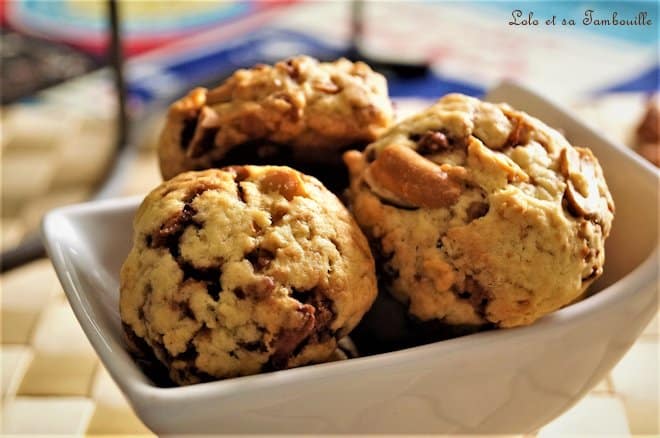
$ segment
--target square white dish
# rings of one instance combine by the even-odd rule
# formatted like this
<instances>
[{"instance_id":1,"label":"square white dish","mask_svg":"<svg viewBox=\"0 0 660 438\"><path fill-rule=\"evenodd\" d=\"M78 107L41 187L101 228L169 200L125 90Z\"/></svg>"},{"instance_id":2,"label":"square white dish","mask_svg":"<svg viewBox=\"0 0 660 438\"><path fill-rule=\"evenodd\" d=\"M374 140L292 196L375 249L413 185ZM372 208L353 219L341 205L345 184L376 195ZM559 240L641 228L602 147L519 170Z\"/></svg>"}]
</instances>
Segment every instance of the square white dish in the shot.
<instances>
[{"instance_id":1,"label":"square white dish","mask_svg":"<svg viewBox=\"0 0 660 438\"><path fill-rule=\"evenodd\" d=\"M124 344L118 310L119 269L131 246L132 218L141 199L132 198L82 204L54 210L44 218L43 231L47 249L73 309L84 330L101 359L145 424L157 433L217 433L242 432L265 433L415 433L526 433L536 430L569 408L597 383L624 354L657 311L658 260L657 239L658 171L626 148L615 145L547 99L512 83L505 83L492 90L485 100L507 102L562 130L573 144L590 147L600 160L617 207L612 234L607 243L605 273L592 288L601 292L544 318L529 327L487 332L379 355L185 387L165 388L155 386L130 357Z\"/></svg>"}]
</instances>

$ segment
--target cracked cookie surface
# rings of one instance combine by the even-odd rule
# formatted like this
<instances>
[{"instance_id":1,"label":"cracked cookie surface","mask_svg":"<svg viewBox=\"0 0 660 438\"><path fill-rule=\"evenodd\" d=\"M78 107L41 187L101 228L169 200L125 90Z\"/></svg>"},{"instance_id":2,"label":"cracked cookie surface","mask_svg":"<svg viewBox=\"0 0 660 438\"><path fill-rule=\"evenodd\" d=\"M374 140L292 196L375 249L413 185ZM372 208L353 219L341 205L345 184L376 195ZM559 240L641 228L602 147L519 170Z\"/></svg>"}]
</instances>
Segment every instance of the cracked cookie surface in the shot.
<instances>
[{"instance_id":1,"label":"cracked cookie surface","mask_svg":"<svg viewBox=\"0 0 660 438\"><path fill-rule=\"evenodd\" d=\"M134 244L121 270L120 313L129 344L133 349L148 348L169 370L169 376L176 384L188 384L325 361L336 349L338 340L350 332L370 306L376 295L374 264L366 239L344 206L315 179L287 167L267 166L234 166L229 168L183 173L154 189L141 204L134 220Z\"/></svg>"},{"instance_id":2,"label":"cracked cookie surface","mask_svg":"<svg viewBox=\"0 0 660 438\"><path fill-rule=\"evenodd\" d=\"M409 313L424 321L436 319L448 324L509 327L529 324L540 317L581 297L589 285L601 275L604 261L604 242L611 229L614 206L599 164L589 149L573 146L561 135L538 120L505 104L491 104L458 94L449 94L426 110L403 121L392 128L362 152L350 151L343 155L351 176L349 195L352 212L372 244L383 284L392 295L407 305Z\"/></svg>"},{"instance_id":3,"label":"cracked cookie surface","mask_svg":"<svg viewBox=\"0 0 660 438\"><path fill-rule=\"evenodd\" d=\"M341 164L341 152L349 148L363 147L374 140L391 124L393 111L388 97L386 79L362 62L353 63L345 59L329 62L321 62L306 56L298 56L271 66L261 65L237 71L221 85L211 90L197 88L171 105L159 144L159 156L162 175L166 180L185 170L196 170L233 164L267 164L318 163Z\"/></svg>"}]
</instances>

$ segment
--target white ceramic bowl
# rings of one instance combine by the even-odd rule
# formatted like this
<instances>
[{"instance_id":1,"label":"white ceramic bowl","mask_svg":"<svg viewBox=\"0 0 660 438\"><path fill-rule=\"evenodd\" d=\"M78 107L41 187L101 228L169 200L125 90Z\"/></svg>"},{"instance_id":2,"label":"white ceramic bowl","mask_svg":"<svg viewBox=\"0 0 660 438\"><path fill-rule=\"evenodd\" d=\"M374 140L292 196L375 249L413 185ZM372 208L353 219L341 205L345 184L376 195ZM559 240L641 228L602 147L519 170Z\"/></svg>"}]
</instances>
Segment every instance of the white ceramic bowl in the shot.
<instances>
[{"instance_id":1,"label":"white ceramic bowl","mask_svg":"<svg viewBox=\"0 0 660 438\"><path fill-rule=\"evenodd\" d=\"M657 310L657 196L658 172L624 147L616 146L547 100L513 84L502 84L486 96L489 101L505 101L563 130L574 144L590 146L602 162L617 208L612 234L607 243L607 259L604 276L593 286L600 293L545 317L529 327L486 332L404 350L356 359L178 388L157 388L138 368L125 349L118 310L118 272L131 244L132 218L140 199L130 198L65 207L47 214L42 227L49 253L75 313L94 348L145 424L157 433L286 432L333 432L522 433L536 430L569 408L597 383L625 353Z\"/></svg>"}]
</instances>

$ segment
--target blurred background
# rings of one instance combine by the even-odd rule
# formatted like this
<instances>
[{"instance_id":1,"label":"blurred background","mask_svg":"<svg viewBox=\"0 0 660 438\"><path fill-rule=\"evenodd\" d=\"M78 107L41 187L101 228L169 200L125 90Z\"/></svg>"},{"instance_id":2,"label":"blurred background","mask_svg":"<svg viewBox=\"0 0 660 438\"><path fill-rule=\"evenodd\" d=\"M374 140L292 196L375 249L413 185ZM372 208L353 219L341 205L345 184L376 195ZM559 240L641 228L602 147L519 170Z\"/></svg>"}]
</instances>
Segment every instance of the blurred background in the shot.
<instances>
[{"instance_id":1,"label":"blurred background","mask_svg":"<svg viewBox=\"0 0 660 438\"><path fill-rule=\"evenodd\" d=\"M64 434L149 433L132 412L91 349L72 315L36 234L43 213L55 207L99 197L143 195L160 182L155 149L167 104L196 85L214 86L238 68L304 53L327 61L341 56L364 60L386 75L400 117L451 91L479 96L503 78L522 82L568 107L622 146L632 148L654 164L660 164L657 100L651 98L658 90L658 2L591 2L299 1L124 1L88 0L72 1L0 0L1 42L0 46L1 150L2 342L0 353L2 372L2 433L59 433ZM538 433L542 436L569 433L658 434L658 325L657 317L620 365L580 404ZM595 20L613 18L630 20L624 25L597 25ZM111 2L116 5L116 44L112 47ZM592 23L584 24L586 10L591 10Z\"/></svg>"}]
</instances>

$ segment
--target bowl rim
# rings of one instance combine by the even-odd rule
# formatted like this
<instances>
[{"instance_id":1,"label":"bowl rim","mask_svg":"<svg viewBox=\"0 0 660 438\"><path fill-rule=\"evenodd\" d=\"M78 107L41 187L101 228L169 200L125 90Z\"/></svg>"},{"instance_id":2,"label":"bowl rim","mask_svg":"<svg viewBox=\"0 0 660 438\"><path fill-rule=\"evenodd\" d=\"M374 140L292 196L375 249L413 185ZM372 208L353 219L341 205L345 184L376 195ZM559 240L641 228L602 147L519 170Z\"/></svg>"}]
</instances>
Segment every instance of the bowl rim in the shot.
<instances>
[{"instance_id":1,"label":"bowl rim","mask_svg":"<svg viewBox=\"0 0 660 438\"><path fill-rule=\"evenodd\" d=\"M173 403L189 397L227 397L242 392L288 384L293 380L301 382L322 378L340 377L345 374L422 360L426 357L439 355L460 349L475 349L485 344L492 344L494 335L499 342L515 342L550 331L558 325L575 325L587 318L596 318L601 313L636 294L644 293L657 281L659 257L657 241L655 247L637 267L607 287L583 300L553 312L529 326L481 332L419 346L343 361L319 364L186 386L160 387L153 384L132 359L124 346L116 342L90 319L94 312L88 302L88 296L93 292L80 286L67 267L70 263L80 266L60 249L71 240L62 237L61 225L72 222L77 217L93 214L111 215L126 209L136 209L144 196L132 196L84 203L57 208L46 214L42 223L42 234L46 249L76 317L104 365L137 409L134 402L147 400L151 403ZM550 108L571 118L609 147L633 161L658 181L660 172L628 148L616 145L559 105L516 83L506 82L494 89L511 88L542 100ZM121 354L116 354L115 348L122 350Z\"/></svg>"}]
</instances>

